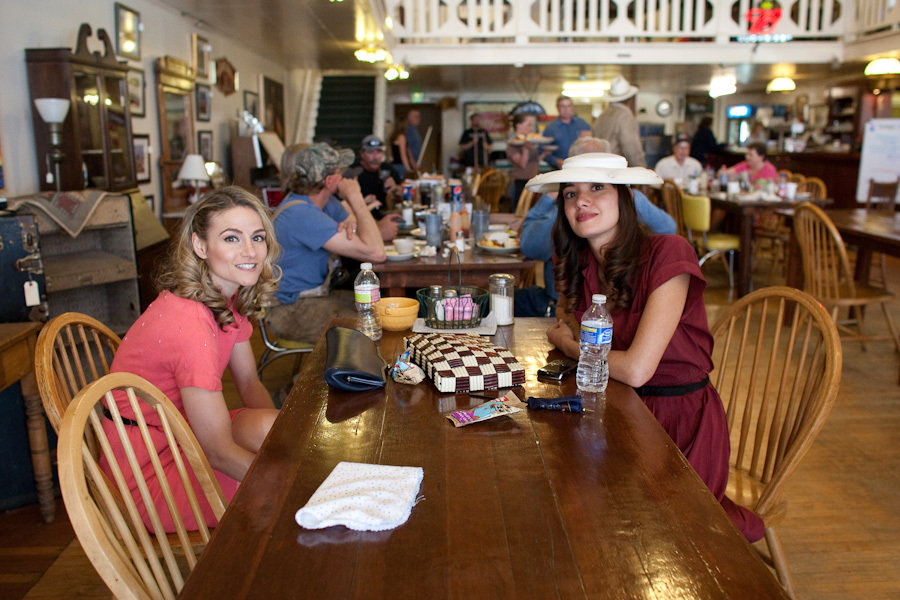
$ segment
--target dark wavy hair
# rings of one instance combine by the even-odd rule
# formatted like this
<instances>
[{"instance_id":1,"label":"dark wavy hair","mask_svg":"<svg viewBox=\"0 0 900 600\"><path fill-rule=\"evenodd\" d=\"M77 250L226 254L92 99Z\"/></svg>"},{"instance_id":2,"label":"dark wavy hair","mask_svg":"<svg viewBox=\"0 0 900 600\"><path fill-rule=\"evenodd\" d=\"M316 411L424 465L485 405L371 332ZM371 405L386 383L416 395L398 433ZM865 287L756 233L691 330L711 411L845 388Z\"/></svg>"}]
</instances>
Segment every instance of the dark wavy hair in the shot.
<instances>
[{"instance_id":1,"label":"dark wavy hair","mask_svg":"<svg viewBox=\"0 0 900 600\"><path fill-rule=\"evenodd\" d=\"M209 192L187 210L177 233L172 239L167 261L157 279L159 288L168 290L177 296L203 303L213 312L221 329L235 322L234 315L227 305L228 300L213 283L207 261L198 257L193 250L192 234L196 233L201 239L207 239L212 218L223 211L236 207L246 207L255 211L260 217L266 236L267 255L263 263L260 276L255 285L240 287L235 300L234 309L239 315L260 317L262 309L270 304L282 272L276 263L280 249L268 211L258 198L238 186L229 186Z\"/></svg>"},{"instance_id":2,"label":"dark wavy hair","mask_svg":"<svg viewBox=\"0 0 900 600\"><path fill-rule=\"evenodd\" d=\"M632 192L628 185L615 185L618 195L619 220L616 236L599 261L601 287L611 306L627 309L633 298L632 281L640 266L641 249L650 236L648 230L638 219ZM555 273L556 289L567 298L564 308L570 315L574 313L583 290L583 281L581 258L583 253L590 250L586 239L576 235L572 229L565 214L565 203L561 192L566 184L561 184L557 202L558 212L552 235L556 258Z\"/></svg>"}]
</instances>

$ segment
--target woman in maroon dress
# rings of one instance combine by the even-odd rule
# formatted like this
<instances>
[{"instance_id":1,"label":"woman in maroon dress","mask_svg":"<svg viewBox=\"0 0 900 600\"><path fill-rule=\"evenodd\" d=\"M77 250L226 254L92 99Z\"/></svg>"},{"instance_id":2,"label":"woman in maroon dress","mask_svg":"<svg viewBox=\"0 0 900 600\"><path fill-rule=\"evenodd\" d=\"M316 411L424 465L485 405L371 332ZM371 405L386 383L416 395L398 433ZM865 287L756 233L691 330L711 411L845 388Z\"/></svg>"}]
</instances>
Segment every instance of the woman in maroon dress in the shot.
<instances>
[{"instance_id":1,"label":"woman in maroon dress","mask_svg":"<svg viewBox=\"0 0 900 600\"><path fill-rule=\"evenodd\" d=\"M645 168L629 168L623 156L594 153L568 158L561 169L531 179L527 185L528 191L545 193L558 190L558 214L553 233L556 267L556 286L560 293L557 323L546 332L550 341L571 358L579 357L579 324L595 293L604 293L613 322L612 347L608 357L610 378L632 385L737 526L751 542L764 535L764 526L758 516L725 498L730 447L725 413L720 397L709 380L713 340L708 328L703 296L705 285L693 247L683 238L673 235L650 235L637 217L630 185L660 183L658 175Z\"/></svg>"}]
</instances>

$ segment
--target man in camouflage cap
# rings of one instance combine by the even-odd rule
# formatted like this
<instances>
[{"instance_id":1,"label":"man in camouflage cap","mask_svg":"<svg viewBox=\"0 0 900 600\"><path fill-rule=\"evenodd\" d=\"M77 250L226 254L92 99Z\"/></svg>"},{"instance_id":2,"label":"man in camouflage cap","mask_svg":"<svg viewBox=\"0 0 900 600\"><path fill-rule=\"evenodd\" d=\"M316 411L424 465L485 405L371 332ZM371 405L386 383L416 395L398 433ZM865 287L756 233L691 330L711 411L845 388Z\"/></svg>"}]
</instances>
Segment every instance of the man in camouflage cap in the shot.
<instances>
[{"instance_id":1,"label":"man in camouflage cap","mask_svg":"<svg viewBox=\"0 0 900 600\"><path fill-rule=\"evenodd\" d=\"M302 148L292 147L286 148L282 163L282 176L287 194L274 215L275 234L283 250L278 262L283 272L276 298L281 303L268 311L266 323L276 336L306 342L315 342L331 317L356 315L352 292L331 290L338 256L366 262L382 262L386 257L380 231L366 204L356 179L343 177L343 170L355 160L353 150L331 148L328 144L318 143ZM342 202L332 199L336 195Z\"/></svg>"}]
</instances>

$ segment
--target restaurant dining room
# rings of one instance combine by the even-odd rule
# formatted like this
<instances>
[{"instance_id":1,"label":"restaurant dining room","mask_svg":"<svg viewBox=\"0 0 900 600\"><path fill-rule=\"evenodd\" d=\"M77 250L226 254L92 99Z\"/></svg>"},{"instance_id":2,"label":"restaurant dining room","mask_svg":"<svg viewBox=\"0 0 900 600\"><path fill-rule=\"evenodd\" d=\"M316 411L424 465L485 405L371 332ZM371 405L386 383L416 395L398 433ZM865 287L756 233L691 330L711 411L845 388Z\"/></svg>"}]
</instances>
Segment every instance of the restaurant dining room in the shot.
<instances>
[{"instance_id":1,"label":"restaurant dining room","mask_svg":"<svg viewBox=\"0 0 900 600\"><path fill-rule=\"evenodd\" d=\"M331 0L9 1L0 13L0 282L0 599L105 598L722 598L871 599L900 597L900 448L900 301L900 7L870 0Z\"/></svg>"}]
</instances>

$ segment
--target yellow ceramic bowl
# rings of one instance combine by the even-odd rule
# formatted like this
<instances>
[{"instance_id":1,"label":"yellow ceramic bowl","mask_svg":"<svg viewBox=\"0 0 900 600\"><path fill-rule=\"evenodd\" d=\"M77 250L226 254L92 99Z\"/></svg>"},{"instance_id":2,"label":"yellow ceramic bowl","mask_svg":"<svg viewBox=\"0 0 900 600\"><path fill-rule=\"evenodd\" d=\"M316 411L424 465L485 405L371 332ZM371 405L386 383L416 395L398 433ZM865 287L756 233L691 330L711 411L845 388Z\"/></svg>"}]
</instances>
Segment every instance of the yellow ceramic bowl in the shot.
<instances>
[{"instance_id":1,"label":"yellow ceramic bowl","mask_svg":"<svg viewBox=\"0 0 900 600\"><path fill-rule=\"evenodd\" d=\"M375 308L380 319L383 329L391 331L403 331L411 328L417 317L419 309L419 302L415 299L400 297L387 297L381 299L375 304Z\"/></svg>"}]
</instances>

